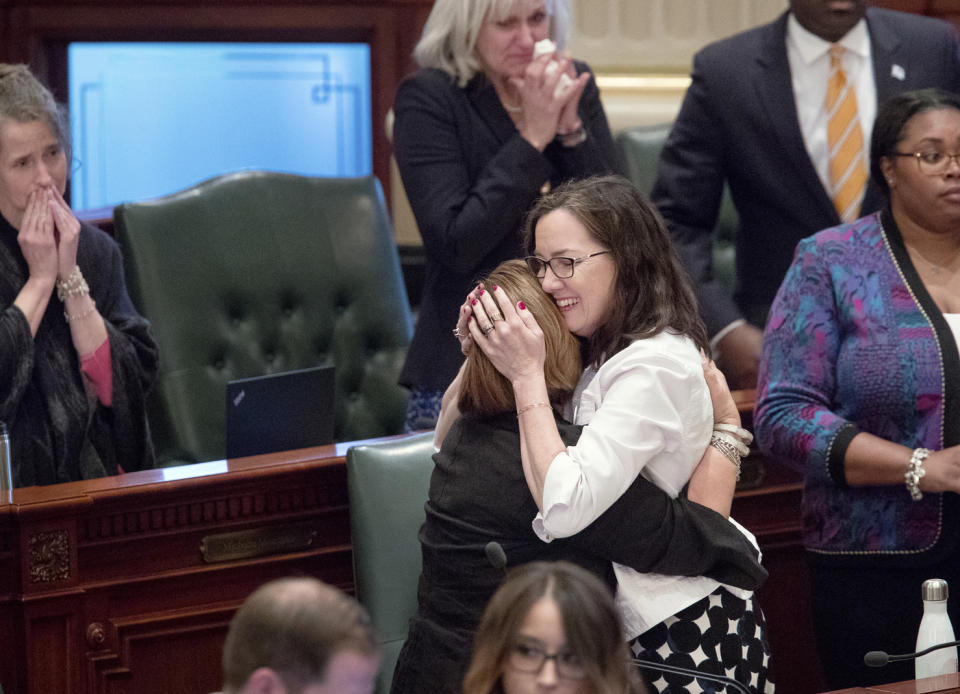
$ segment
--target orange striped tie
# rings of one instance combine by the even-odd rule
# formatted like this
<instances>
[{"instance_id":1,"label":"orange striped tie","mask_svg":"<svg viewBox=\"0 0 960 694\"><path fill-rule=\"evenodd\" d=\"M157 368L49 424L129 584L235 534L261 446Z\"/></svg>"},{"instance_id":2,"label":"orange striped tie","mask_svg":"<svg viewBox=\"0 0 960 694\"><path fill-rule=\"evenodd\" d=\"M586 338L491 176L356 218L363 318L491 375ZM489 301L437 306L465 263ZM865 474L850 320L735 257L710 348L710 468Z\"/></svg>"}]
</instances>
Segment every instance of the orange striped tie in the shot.
<instances>
[{"instance_id":1,"label":"orange striped tie","mask_svg":"<svg viewBox=\"0 0 960 694\"><path fill-rule=\"evenodd\" d=\"M842 56L845 50L842 46L834 44L829 48L831 72L828 83L825 105L828 116L829 175L833 202L842 221L851 221L857 218L867 181L867 171L862 132L857 111L856 92L848 83L842 65Z\"/></svg>"}]
</instances>

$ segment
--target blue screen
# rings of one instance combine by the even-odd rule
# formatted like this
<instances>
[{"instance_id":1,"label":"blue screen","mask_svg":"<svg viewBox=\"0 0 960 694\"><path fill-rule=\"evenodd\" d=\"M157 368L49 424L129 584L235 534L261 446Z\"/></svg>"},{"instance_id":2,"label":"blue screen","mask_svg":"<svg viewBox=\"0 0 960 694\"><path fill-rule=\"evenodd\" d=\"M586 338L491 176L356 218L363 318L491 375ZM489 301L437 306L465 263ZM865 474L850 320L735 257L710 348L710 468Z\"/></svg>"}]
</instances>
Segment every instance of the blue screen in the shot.
<instances>
[{"instance_id":1,"label":"blue screen","mask_svg":"<svg viewBox=\"0 0 960 694\"><path fill-rule=\"evenodd\" d=\"M372 170L372 147L369 46L365 44L227 43L71 43L69 45L69 98L74 149L71 202L75 209L86 209L151 198L175 192L216 175L242 169L260 169L332 177L368 175Z\"/></svg>"}]
</instances>

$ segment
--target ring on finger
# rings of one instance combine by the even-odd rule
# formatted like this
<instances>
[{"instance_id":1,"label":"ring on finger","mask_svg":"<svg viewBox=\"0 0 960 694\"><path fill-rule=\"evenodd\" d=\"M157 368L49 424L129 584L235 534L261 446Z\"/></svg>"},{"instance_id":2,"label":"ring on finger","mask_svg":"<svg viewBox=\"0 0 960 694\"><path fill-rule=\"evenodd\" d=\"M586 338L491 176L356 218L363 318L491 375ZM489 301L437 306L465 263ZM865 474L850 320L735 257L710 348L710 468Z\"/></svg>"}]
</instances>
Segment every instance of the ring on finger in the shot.
<instances>
[{"instance_id":1,"label":"ring on finger","mask_svg":"<svg viewBox=\"0 0 960 694\"><path fill-rule=\"evenodd\" d=\"M481 327L481 331L484 336L488 336L491 332L495 330L495 327L492 323L482 328Z\"/></svg>"},{"instance_id":2,"label":"ring on finger","mask_svg":"<svg viewBox=\"0 0 960 694\"><path fill-rule=\"evenodd\" d=\"M497 312L490 315L491 322L500 321L505 321L504 317L501 313Z\"/></svg>"},{"instance_id":3,"label":"ring on finger","mask_svg":"<svg viewBox=\"0 0 960 694\"><path fill-rule=\"evenodd\" d=\"M464 337L460 330L459 325L452 330L452 334L458 339L460 339Z\"/></svg>"}]
</instances>

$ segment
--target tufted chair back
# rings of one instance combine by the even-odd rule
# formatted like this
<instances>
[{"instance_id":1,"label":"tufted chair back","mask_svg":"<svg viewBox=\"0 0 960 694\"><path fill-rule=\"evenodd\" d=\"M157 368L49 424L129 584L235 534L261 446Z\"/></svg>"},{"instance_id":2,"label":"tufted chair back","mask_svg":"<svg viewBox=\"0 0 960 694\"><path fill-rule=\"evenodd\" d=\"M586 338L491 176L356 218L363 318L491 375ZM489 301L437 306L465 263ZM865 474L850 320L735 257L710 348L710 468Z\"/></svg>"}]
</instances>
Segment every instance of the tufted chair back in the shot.
<instances>
[{"instance_id":1,"label":"tufted chair back","mask_svg":"<svg viewBox=\"0 0 960 694\"><path fill-rule=\"evenodd\" d=\"M124 204L115 209L116 234L125 255L130 295L140 311L151 321L160 350L160 376L151 405L151 422L160 465L223 458L225 448L225 384L233 379L327 364L336 366L335 437L342 441L401 433L407 394L396 382L411 334L411 318L381 187L375 178L327 179L276 173L246 171L216 177L187 190L148 202Z\"/></svg>"},{"instance_id":2,"label":"tufted chair back","mask_svg":"<svg viewBox=\"0 0 960 694\"><path fill-rule=\"evenodd\" d=\"M657 178L660 154L671 128L670 122L659 124L634 126L617 133L616 140L628 177L647 197L651 193ZM739 225L739 219L728 189L725 185L714 233L714 274L732 293L736 282L735 251L736 236Z\"/></svg>"}]
</instances>

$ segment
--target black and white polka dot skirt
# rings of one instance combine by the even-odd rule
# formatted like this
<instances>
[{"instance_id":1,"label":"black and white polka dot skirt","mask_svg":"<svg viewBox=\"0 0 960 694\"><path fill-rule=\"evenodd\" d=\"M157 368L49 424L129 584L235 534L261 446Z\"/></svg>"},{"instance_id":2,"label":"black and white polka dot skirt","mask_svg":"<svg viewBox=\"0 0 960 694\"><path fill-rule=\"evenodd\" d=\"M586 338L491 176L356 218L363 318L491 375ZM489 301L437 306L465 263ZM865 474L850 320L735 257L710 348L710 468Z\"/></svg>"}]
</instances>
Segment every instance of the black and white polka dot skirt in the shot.
<instances>
[{"instance_id":1,"label":"black and white polka dot skirt","mask_svg":"<svg viewBox=\"0 0 960 694\"><path fill-rule=\"evenodd\" d=\"M757 694L772 694L775 690L770 669L770 651L763 614L753 597L744 601L721 587L710 595L670 617L630 642L631 652L639 659L691 669L735 679ZM728 685L690 676L664 673L643 669L642 673L650 691L671 694L706 692L737 692Z\"/></svg>"}]
</instances>

